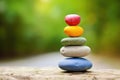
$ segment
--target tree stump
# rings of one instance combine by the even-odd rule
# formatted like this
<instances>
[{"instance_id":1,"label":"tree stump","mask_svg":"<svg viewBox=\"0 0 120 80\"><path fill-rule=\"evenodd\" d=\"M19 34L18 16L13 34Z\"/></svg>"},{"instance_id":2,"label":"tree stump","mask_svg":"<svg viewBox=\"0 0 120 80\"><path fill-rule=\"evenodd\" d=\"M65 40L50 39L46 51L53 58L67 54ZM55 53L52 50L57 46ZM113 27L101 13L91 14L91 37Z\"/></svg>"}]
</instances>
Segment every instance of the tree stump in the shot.
<instances>
[{"instance_id":1,"label":"tree stump","mask_svg":"<svg viewBox=\"0 0 120 80\"><path fill-rule=\"evenodd\" d=\"M0 80L120 80L120 70L106 69L92 69L85 72L67 72L63 71L58 68L44 68L28 67L0 67Z\"/></svg>"}]
</instances>

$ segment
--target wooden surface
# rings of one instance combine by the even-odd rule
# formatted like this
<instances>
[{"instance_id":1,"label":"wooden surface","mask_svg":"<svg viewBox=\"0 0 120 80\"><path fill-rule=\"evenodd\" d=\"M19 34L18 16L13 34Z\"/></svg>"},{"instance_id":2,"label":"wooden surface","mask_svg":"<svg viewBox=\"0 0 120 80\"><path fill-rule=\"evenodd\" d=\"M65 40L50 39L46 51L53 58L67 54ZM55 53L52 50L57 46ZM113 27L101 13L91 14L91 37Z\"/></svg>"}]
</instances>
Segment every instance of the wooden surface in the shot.
<instances>
[{"instance_id":1,"label":"wooden surface","mask_svg":"<svg viewBox=\"0 0 120 80\"><path fill-rule=\"evenodd\" d=\"M94 70L92 69L86 72L66 72L61 70L57 68L40 68L24 67L0 67L0 80L120 80L120 70L106 69L100 69Z\"/></svg>"}]
</instances>

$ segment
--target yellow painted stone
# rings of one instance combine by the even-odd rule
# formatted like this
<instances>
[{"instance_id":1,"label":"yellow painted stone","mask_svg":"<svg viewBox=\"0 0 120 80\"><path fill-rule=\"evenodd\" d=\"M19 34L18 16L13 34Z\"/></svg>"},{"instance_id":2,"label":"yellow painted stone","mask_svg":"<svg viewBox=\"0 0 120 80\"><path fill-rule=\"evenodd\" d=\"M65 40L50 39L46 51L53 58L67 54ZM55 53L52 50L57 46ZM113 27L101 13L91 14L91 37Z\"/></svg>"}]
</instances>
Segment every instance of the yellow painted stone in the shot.
<instances>
[{"instance_id":1,"label":"yellow painted stone","mask_svg":"<svg viewBox=\"0 0 120 80\"><path fill-rule=\"evenodd\" d=\"M76 26L68 26L64 28L64 33L70 37L78 37L82 35L84 31L82 27Z\"/></svg>"}]
</instances>

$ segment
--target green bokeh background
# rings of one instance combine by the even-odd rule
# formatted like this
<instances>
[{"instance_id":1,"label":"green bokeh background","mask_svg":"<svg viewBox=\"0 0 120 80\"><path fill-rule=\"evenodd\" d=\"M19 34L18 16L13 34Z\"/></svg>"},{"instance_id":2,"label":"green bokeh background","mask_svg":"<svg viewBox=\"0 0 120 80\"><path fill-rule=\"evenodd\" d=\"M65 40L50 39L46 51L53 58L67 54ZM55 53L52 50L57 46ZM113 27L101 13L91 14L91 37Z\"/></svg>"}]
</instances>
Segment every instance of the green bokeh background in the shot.
<instances>
[{"instance_id":1,"label":"green bokeh background","mask_svg":"<svg viewBox=\"0 0 120 80\"><path fill-rule=\"evenodd\" d=\"M120 51L120 37L119 39L120 33L120 9L119 11L120 5L120 0L111 0L107 1L103 0L0 0L0 57L11 57L22 56L27 55L44 53L46 52L59 51L59 49L62 45L61 46L60 40L65 37L68 37L64 34L63 30L66 25L67 27L67 25L64 21L64 16L68 14L73 14L71 13L77 14L81 16L81 22L79 26L83 27L85 31L83 35L83 36L87 38L87 42L86 45L90 46L92 49L93 53L100 54L104 53L105 54L115 54L119 55Z\"/></svg>"}]
</instances>

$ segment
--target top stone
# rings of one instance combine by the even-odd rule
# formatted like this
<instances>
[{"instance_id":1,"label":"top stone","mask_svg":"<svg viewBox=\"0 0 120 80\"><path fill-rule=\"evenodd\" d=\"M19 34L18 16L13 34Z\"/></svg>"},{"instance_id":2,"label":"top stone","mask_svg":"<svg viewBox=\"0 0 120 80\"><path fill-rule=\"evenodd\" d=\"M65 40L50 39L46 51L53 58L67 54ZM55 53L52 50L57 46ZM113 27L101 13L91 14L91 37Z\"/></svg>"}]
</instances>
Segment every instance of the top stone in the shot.
<instances>
[{"instance_id":1,"label":"top stone","mask_svg":"<svg viewBox=\"0 0 120 80\"><path fill-rule=\"evenodd\" d=\"M81 20L80 16L76 14L70 14L66 16L65 17L65 22L70 26L75 26L79 24Z\"/></svg>"}]
</instances>

